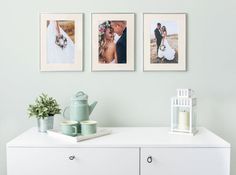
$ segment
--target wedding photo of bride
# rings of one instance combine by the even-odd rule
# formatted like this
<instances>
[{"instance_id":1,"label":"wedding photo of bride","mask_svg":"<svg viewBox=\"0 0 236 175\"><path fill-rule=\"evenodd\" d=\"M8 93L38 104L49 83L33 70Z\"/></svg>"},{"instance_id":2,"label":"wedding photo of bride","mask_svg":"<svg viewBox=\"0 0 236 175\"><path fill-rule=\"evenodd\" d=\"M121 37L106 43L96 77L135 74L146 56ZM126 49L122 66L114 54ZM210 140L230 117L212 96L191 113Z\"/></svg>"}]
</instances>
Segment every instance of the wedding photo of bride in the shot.
<instances>
[{"instance_id":1,"label":"wedding photo of bride","mask_svg":"<svg viewBox=\"0 0 236 175\"><path fill-rule=\"evenodd\" d=\"M150 55L151 63L178 63L178 30L177 23L173 21L158 21L154 20L156 21L152 21L151 25L150 38Z\"/></svg>"},{"instance_id":2,"label":"wedding photo of bride","mask_svg":"<svg viewBox=\"0 0 236 175\"><path fill-rule=\"evenodd\" d=\"M99 57L98 59L99 63L104 64L126 64L127 60L126 45L126 21L111 21L107 20L100 23L98 27L98 33L99 37L98 41L99 47L98 46L99 52Z\"/></svg>"},{"instance_id":3,"label":"wedding photo of bride","mask_svg":"<svg viewBox=\"0 0 236 175\"><path fill-rule=\"evenodd\" d=\"M74 33L75 29L74 21L68 20L48 20L47 23L47 64L73 64L75 61L74 46L75 40L74 42L75 31Z\"/></svg>"}]
</instances>

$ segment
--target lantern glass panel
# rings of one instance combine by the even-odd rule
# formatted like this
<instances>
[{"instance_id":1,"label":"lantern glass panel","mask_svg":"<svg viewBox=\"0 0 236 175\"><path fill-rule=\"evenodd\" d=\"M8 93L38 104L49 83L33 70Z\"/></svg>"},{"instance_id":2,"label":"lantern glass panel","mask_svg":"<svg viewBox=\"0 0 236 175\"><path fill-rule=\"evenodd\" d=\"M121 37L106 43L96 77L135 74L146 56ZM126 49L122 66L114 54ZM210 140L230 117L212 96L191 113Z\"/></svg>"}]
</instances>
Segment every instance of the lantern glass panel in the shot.
<instances>
[{"instance_id":1,"label":"lantern glass panel","mask_svg":"<svg viewBox=\"0 0 236 175\"><path fill-rule=\"evenodd\" d=\"M195 129L197 124L197 110L195 105L192 110L192 116L193 114L192 121L192 125L193 129Z\"/></svg>"},{"instance_id":2,"label":"lantern glass panel","mask_svg":"<svg viewBox=\"0 0 236 175\"><path fill-rule=\"evenodd\" d=\"M171 129L175 129L174 130L178 128L178 119L179 107L173 107L173 125L172 123L173 128Z\"/></svg>"}]
</instances>

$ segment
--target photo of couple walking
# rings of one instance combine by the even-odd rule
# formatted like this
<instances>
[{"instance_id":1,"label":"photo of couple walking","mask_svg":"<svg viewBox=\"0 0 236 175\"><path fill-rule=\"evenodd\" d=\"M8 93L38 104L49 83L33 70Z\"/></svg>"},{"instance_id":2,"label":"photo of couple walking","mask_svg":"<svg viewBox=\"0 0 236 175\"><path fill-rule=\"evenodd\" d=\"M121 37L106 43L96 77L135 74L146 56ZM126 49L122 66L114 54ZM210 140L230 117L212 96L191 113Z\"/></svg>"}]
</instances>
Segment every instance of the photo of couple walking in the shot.
<instances>
[{"instance_id":1,"label":"photo of couple walking","mask_svg":"<svg viewBox=\"0 0 236 175\"><path fill-rule=\"evenodd\" d=\"M100 64L126 64L127 62L127 34L127 21L117 20L112 21L108 20L106 21L100 22L99 26L98 27L98 44L99 44L98 48L99 56L98 60Z\"/></svg>"},{"instance_id":2,"label":"photo of couple walking","mask_svg":"<svg viewBox=\"0 0 236 175\"><path fill-rule=\"evenodd\" d=\"M160 22L156 22L155 20L155 24L152 24L151 31L152 29L151 36L151 42L150 40L151 48L151 63L178 63L178 31L176 23L167 21L162 23Z\"/></svg>"}]
</instances>

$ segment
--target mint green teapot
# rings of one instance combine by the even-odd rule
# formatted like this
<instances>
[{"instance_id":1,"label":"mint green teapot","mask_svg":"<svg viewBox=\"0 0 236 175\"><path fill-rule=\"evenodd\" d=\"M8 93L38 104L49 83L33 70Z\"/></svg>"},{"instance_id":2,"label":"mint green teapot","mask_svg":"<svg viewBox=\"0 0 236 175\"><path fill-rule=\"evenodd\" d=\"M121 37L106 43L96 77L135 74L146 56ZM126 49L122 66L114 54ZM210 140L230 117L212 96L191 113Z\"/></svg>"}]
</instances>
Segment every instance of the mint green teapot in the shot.
<instances>
[{"instance_id":1,"label":"mint green teapot","mask_svg":"<svg viewBox=\"0 0 236 175\"><path fill-rule=\"evenodd\" d=\"M66 107L64 110L63 114L64 118L68 118L65 114L66 110L69 109L70 120L78 121L78 122L82 121L89 120L89 115L91 114L97 103L97 101L93 102L90 106L88 103L88 95L81 91L79 91L71 98L71 102L70 106Z\"/></svg>"}]
</instances>

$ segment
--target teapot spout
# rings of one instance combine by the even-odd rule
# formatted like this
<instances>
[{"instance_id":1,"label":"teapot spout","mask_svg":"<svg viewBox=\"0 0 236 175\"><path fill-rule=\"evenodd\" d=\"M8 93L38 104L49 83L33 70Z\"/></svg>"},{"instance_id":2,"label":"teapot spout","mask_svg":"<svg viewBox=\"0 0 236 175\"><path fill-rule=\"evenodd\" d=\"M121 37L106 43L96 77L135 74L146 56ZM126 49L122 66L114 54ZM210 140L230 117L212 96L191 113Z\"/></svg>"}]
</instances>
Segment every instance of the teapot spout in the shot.
<instances>
[{"instance_id":1,"label":"teapot spout","mask_svg":"<svg viewBox=\"0 0 236 175\"><path fill-rule=\"evenodd\" d=\"M97 101L93 102L89 107L89 110L90 114L91 114L97 103Z\"/></svg>"}]
</instances>

